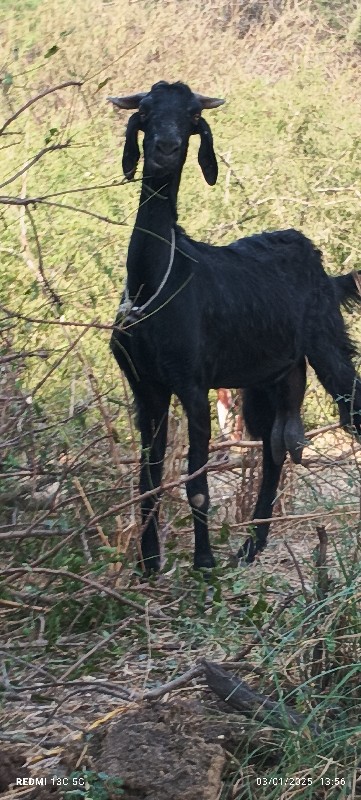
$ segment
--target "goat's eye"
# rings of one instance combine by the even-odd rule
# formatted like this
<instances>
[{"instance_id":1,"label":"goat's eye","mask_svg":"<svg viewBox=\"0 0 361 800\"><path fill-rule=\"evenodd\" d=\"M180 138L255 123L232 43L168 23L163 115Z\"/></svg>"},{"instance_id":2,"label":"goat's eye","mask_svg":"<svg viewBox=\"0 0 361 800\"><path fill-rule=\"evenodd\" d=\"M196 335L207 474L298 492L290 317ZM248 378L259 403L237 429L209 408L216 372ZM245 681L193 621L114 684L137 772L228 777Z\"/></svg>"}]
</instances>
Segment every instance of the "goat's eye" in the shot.
<instances>
[{"instance_id":1,"label":"goat's eye","mask_svg":"<svg viewBox=\"0 0 361 800\"><path fill-rule=\"evenodd\" d=\"M196 125L199 122L201 115L198 113L197 113L193 115L193 121Z\"/></svg>"}]
</instances>

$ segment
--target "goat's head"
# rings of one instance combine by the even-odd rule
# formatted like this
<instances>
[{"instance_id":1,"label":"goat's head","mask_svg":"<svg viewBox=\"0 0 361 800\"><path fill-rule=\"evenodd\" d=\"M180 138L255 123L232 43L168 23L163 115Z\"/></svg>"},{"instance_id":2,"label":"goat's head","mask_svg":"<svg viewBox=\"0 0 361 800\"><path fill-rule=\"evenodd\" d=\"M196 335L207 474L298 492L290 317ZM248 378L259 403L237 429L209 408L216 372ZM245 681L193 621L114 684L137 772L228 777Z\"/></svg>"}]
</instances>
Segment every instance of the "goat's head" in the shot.
<instances>
[{"instance_id":1,"label":"goat's head","mask_svg":"<svg viewBox=\"0 0 361 800\"><path fill-rule=\"evenodd\" d=\"M138 109L128 121L123 157L123 171L128 179L133 179L140 155L138 143L138 130L144 131L144 176L166 179L179 172L183 166L187 153L189 137L194 134L199 134L201 140L198 157L205 179L212 186L217 180L218 169L213 147L212 135L209 125L201 116L201 110L215 108L224 103L224 100L200 95L192 92L188 86L180 82L172 84L162 81L154 84L150 91L128 96L107 98L116 106L123 109Z\"/></svg>"}]
</instances>

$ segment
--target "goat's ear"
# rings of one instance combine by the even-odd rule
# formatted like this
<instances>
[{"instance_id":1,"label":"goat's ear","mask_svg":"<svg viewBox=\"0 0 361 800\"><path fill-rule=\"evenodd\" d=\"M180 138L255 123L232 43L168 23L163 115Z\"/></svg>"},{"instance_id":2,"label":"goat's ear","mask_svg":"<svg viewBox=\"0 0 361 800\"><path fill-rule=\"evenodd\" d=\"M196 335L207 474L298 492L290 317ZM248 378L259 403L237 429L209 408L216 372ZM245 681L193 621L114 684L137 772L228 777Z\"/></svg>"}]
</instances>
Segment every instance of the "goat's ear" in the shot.
<instances>
[{"instance_id":1,"label":"goat's ear","mask_svg":"<svg viewBox=\"0 0 361 800\"><path fill-rule=\"evenodd\" d=\"M126 132L125 143L123 153L122 164L124 175L128 180L132 180L135 174L140 156L140 152L138 144L138 133L140 125L139 113L135 112L130 118L127 125Z\"/></svg>"},{"instance_id":2,"label":"goat's ear","mask_svg":"<svg viewBox=\"0 0 361 800\"><path fill-rule=\"evenodd\" d=\"M112 103L119 108L129 110L134 109L138 109L139 105L141 101L147 94L147 92L141 92L131 95L118 97L114 96L108 96L107 100ZM204 107L210 107L209 105Z\"/></svg>"},{"instance_id":3,"label":"goat's ear","mask_svg":"<svg viewBox=\"0 0 361 800\"><path fill-rule=\"evenodd\" d=\"M197 123L197 132L199 133L201 140L198 156L198 160L202 170L205 179L209 185L213 185L216 183L218 174L218 166L213 146L213 139L210 127L202 116Z\"/></svg>"}]
</instances>

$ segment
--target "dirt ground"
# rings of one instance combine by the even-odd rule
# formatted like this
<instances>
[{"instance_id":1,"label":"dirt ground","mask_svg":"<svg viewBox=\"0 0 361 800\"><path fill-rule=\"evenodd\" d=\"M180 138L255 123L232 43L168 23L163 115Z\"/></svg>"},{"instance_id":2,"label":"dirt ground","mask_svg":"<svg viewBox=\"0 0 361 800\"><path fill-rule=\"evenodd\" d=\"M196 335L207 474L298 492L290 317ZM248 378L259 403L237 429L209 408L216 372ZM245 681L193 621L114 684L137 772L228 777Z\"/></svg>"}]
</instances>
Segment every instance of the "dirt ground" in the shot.
<instances>
[{"instance_id":1,"label":"dirt ground","mask_svg":"<svg viewBox=\"0 0 361 800\"><path fill-rule=\"evenodd\" d=\"M24 764L24 755L17 748L6 750L2 747L0 766L0 793L4 792L10 784L16 781L16 778L20 778L28 776L28 771Z\"/></svg>"},{"instance_id":2,"label":"dirt ground","mask_svg":"<svg viewBox=\"0 0 361 800\"><path fill-rule=\"evenodd\" d=\"M32 777L28 767L26 765L26 754L22 747L15 745L6 745L0 747L0 797L9 800L18 796L24 798L24 800L61 800L61 796L54 786L37 786L30 790L25 795L23 787L19 791L16 787L16 783L18 779L26 780Z\"/></svg>"},{"instance_id":3,"label":"dirt ground","mask_svg":"<svg viewBox=\"0 0 361 800\"><path fill-rule=\"evenodd\" d=\"M103 742L101 759L102 769L110 775L119 775L123 778L126 797L133 800L195 800L216 800L220 793L222 773L225 763L225 754L220 744L210 740L224 735L224 725L220 724L213 731L213 738L207 731L207 741L203 738L205 717L188 706L173 705L170 709L160 705L152 708L139 709L130 714L127 714L108 730Z\"/></svg>"},{"instance_id":4,"label":"dirt ground","mask_svg":"<svg viewBox=\"0 0 361 800\"><path fill-rule=\"evenodd\" d=\"M205 707L198 700L182 700L178 698L164 703L160 702L133 709L123 714L115 722L105 724L96 733L88 746L78 742L64 752L57 770L58 774L70 775L81 757L81 767L113 777L123 778L123 800L218 800L221 791L229 752L235 752L241 747L245 732L241 718L235 713L224 713L220 706ZM24 750L19 746L6 746L1 752L0 783L0 799L13 800L20 796L25 800L60 800L64 795L50 785L51 774L45 773L43 765L24 766L26 758ZM24 793L12 786L18 778L43 776L47 776L47 786ZM109 798L115 799L118 795L109 789Z\"/></svg>"}]
</instances>

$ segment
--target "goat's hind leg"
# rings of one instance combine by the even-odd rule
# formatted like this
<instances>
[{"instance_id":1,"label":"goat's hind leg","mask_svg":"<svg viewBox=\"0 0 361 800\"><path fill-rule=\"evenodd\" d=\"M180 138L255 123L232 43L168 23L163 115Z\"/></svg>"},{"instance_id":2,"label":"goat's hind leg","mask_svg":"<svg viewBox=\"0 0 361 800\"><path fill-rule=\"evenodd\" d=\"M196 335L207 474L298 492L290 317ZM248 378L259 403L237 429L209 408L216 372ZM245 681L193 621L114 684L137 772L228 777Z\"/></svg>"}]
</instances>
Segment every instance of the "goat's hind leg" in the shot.
<instances>
[{"instance_id":1,"label":"goat's hind leg","mask_svg":"<svg viewBox=\"0 0 361 800\"><path fill-rule=\"evenodd\" d=\"M263 390L257 389L247 389L244 393L244 417L246 425L251 435L256 438L262 438L263 446L263 466L261 487L253 515L253 519L268 519L272 517L274 501L276 496L284 459L279 464L274 460L271 445L271 435L276 417L275 400L274 395ZM254 533L246 539L239 549L238 556L243 562L252 563L257 553L263 550L266 546L270 522L261 522L254 526Z\"/></svg>"},{"instance_id":2,"label":"goat's hind leg","mask_svg":"<svg viewBox=\"0 0 361 800\"><path fill-rule=\"evenodd\" d=\"M304 441L304 429L301 417L301 410L306 388L306 362L303 358L296 367L279 383L274 388L274 394L276 406L276 412L271 434L271 443L272 457L276 464L282 464L288 451L293 462L297 464L301 462L302 456L302 445Z\"/></svg>"},{"instance_id":3,"label":"goat's hind leg","mask_svg":"<svg viewBox=\"0 0 361 800\"><path fill-rule=\"evenodd\" d=\"M139 487L141 495L159 486L161 482L167 437L168 415L170 399L170 394L165 390L148 386L140 388L134 393L136 402L138 423L141 435L142 446L140 466L140 480ZM146 577L160 569L160 552L158 534L158 520L160 496L156 494L141 500L142 534L141 548Z\"/></svg>"}]
</instances>

